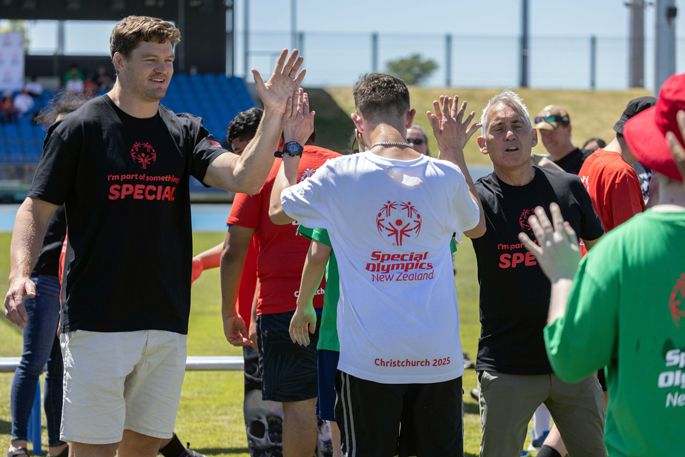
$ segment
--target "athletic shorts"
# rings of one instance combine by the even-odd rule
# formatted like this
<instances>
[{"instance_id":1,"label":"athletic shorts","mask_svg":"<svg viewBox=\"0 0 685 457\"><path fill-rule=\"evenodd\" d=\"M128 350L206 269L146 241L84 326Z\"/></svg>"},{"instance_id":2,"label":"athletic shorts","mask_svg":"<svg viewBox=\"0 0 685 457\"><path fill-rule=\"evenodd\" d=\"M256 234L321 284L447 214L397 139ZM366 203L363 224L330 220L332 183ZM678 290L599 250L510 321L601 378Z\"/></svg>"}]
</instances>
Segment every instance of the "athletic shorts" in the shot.
<instances>
[{"instance_id":1,"label":"athletic shorts","mask_svg":"<svg viewBox=\"0 0 685 457\"><path fill-rule=\"evenodd\" d=\"M156 438L166 439L172 436L184 377L186 360L186 335L166 331L152 330L125 332L94 332L78 330L60 336L64 363L64 378L63 405L60 436L62 440L88 444L111 444L120 442L125 429Z\"/></svg>"},{"instance_id":2,"label":"athletic shorts","mask_svg":"<svg viewBox=\"0 0 685 457\"><path fill-rule=\"evenodd\" d=\"M336 382L339 378L337 367L339 359L339 351L323 350L317 350L317 357L318 361L317 368L318 394L317 399L317 415L322 420L326 420L335 421Z\"/></svg>"},{"instance_id":3,"label":"athletic shorts","mask_svg":"<svg viewBox=\"0 0 685 457\"><path fill-rule=\"evenodd\" d=\"M310 336L310 344L306 348L292 342L288 331L293 312L269 314L258 316L257 326L260 352L263 368L262 391L264 400L287 402L301 401L316 398L317 394L317 363L316 348L318 340L318 322L316 333Z\"/></svg>"},{"instance_id":4,"label":"athletic shorts","mask_svg":"<svg viewBox=\"0 0 685 457\"><path fill-rule=\"evenodd\" d=\"M398 450L398 440L401 444L400 424L412 428L412 444L417 455L428 457L463 457L463 418L462 377L443 382L423 384L383 384L361 379L341 372L341 381L336 404L337 421L340 428L344 454L350 457L386 457L396 455Z\"/></svg>"}]
</instances>

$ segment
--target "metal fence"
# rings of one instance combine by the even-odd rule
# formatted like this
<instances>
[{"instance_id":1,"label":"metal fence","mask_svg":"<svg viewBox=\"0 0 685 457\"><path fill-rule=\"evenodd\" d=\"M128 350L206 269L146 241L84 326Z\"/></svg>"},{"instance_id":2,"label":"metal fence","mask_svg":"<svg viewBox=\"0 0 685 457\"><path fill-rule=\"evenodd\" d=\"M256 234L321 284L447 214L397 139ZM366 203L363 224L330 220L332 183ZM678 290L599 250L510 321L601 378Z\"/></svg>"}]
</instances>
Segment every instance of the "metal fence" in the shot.
<instances>
[{"instance_id":1,"label":"metal fence","mask_svg":"<svg viewBox=\"0 0 685 457\"><path fill-rule=\"evenodd\" d=\"M439 67L423 85L431 87L515 87L519 85L519 36L410 35L398 34L319 32L300 32L298 41L305 57L308 71L307 86L351 86L361 74L371 71L384 71L388 61L418 53L435 61ZM628 39L590 36L580 37L559 37L531 36L529 44L529 86L533 88L546 88L622 90L628 88ZM235 66L237 75L245 75L246 61L248 69L253 67L263 72L270 71L278 52L291 44L291 34L284 32L253 31L248 36L249 51L245 54L244 35L236 33ZM646 38L645 43L645 87L652 88L654 77L654 38ZM685 53L679 53L676 64L677 71L685 71ZM679 39L677 45L685 46L685 39Z\"/></svg>"}]
</instances>

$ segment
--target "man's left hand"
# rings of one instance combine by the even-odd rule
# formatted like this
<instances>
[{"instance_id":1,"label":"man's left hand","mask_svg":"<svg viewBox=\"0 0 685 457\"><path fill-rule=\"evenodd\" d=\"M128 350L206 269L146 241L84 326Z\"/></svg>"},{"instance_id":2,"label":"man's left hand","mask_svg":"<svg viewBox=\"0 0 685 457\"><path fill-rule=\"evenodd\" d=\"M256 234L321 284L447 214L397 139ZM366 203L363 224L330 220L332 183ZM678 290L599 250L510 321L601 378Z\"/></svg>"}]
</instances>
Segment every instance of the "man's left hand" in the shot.
<instances>
[{"instance_id":1,"label":"man's left hand","mask_svg":"<svg viewBox=\"0 0 685 457\"><path fill-rule=\"evenodd\" d=\"M439 101L433 101L434 112L428 111L427 116L429 120L439 147L439 158L454 161L464 161L463 149L472 136L480 127L480 123L471 124L475 116L473 110L464 120L464 116L468 103L464 101L459 108L459 96L449 97L441 94Z\"/></svg>"},{"instance_id":2,"label":"man's left hand","mask_svg":"<svg viewBox=\"0 0 685 457\"><path fill-rule=\"evenodd\" d=\"M304 146L314 131L314 123L315 111L309 111L309 105L308 94L300 87L288 100L284 117L284 130L283 134L285 142L296 142Z\"/></svg>"}]
</instances>

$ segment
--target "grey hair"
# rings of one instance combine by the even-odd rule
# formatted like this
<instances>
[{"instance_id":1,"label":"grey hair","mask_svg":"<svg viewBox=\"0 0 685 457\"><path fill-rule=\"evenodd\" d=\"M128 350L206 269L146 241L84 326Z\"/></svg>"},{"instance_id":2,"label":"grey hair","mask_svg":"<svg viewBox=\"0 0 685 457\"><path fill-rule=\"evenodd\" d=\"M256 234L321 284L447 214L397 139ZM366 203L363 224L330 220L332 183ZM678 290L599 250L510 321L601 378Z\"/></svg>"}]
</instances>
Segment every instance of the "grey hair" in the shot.
<instances>
[{"instance_id":1,"label":"grey hair","mask_svg":"<svg viewBox=\"0 0 685 457\"><path fill-rule=\"evenodd\" d=\"M518 113L523 116L526 126L532 130L532 126L529 113L526 106L520 96L516 93L510 90L506 90L491 98L483 111L480 122L481 124L481 134L484 138L487 132L489 111L495 106L501 104L509 107Z\"/></svg>"}]
</instances>

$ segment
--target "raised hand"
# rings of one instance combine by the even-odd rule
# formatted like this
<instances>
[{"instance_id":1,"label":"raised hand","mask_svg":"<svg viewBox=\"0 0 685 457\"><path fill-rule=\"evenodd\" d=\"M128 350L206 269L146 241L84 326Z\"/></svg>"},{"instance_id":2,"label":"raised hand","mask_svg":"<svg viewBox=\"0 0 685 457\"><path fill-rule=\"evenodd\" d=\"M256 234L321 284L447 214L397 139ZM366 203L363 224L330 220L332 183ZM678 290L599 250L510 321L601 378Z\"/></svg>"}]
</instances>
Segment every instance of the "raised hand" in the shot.
<instances>
[{"instance_id":1,"label":"raised hand","mask_svg":"<svg viewBox=\"0 0 685 457\"><path fill-rule=\"evenodd\" d=\"M468 103L464 101L459 108L459 96L449 97L441 94L440 100L434 100L433 104L434 112L427 111L427 115L439 147L439 158L455 161L463 162L463 149L471 137L480 127L479 123L471 124L475 116L473 110L464 120L464 116Z\"/></svg>"},{"instance_id":2,"label":"raised hand","mask_svg":"<svg viewBox=\"0 0 685 457\"><path fill-rule=\"evenodd\" d=\"M676 164L684 183L685 183L685 150L674 133L675 132L667 132L666 136L672 156ZM685 111L679 111L677 114L677 122L681 134L681 138L685 139Z\"/></svg>"},{"instance_id":3,"label":"raised hand","mask_svg":"<svg viewBox=\"0 0 685 457\"><path fill-rule=\"evenodd\" d=\"M519 239L530 252L534 254L542 270L552 282L561 279L572 279L577 269L580 259L580 251L576 234L568 222L564 221L559 206L553 202L550 207L553 222L550 221L542 207L535 208L535 214L528 219L529 223L537 240L537 244L524 232L519 233Z\"/></svg>"},{"instance_id":4,"label":"raised hand","mask_svg":"<svg viewBox=\"0 0 685 457\"><path fill-rule=\"evenodd\" d=\"M288 57L288 50L284 49L280 54L273 71L268 81L264 82L262 77L256 69L252 69L252 73L254 78L257 92L266 110L283 113L285 111L288 98L292 96L298 88L306 73L305 69L300 70L303 60L296 48Z\"/></svg>"},{"instance_id":5,"label":"raised hand","mask_svg":"<svg viewBox=\"0 0 685 457\"><path fill-rule=\"evenodd\" d=\"M317 318L315 310L311 303L304 306L298 306L293 315L289 328L290 337L293 342L302 346L308 346L310 342L309 333L314 334L316 330Z\"/></svg>"},{"instance_id":6,"label":"raised hand","mask_svg":"<svg viewBox=\"0 0 685 457\"><path fill-rule=\"evenodd\" d=\"M35 284L28 276L10 281L10 286L5 298L5 315L7 319L23 329L28 323L28 316L25 307L24 301L28 298L35 298Z\"/></svg>"},{"instance_id":7,"label":"raised hand","mask_svg":"<svg viewBox=\"0 0 685 457\"><path fill-rule=\"evenodd\" d=\"M292 96L288 98L284 119L284 130L283 134L285 142L295 141L302 145L306 143L314 131L314 123L315 111L309 111L309 105L308 94L300 87Z\"/></svg>"}]
</instances>

